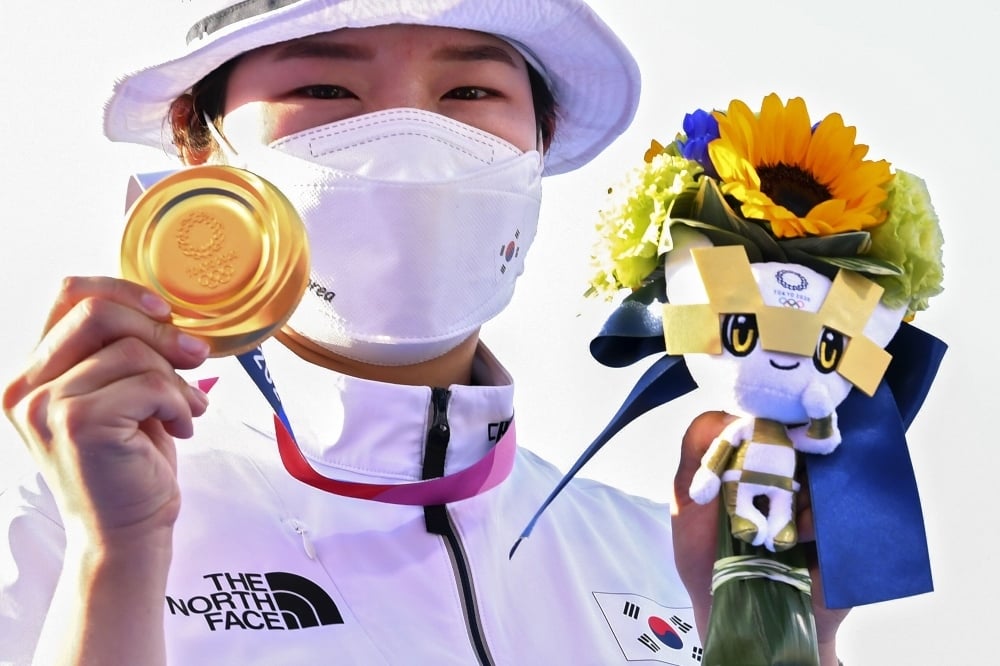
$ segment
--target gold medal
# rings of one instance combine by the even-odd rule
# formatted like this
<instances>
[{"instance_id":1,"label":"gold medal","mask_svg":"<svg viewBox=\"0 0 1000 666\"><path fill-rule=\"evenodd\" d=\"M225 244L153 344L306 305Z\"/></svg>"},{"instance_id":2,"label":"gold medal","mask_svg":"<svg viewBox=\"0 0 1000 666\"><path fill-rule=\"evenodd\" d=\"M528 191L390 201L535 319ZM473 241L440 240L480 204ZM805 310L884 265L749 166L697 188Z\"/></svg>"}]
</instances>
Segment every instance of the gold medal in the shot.
<instances>
[{"instance_id":1,"label":"gold medal","mask_svg":"<svg viewBox=\"0 0 1000 666\"><path fill-rule=\"evenodd\" d=\"M235 355L251 349L273 334L286 322L307 288L309 277L309 249L304 226L292 205L276 187L251 172L229 166L198 166L175 172L152 185L139 196L129 210L121 247L121 271L124 278L148 286L172 305L172 322L183 330L210 343L212 356Z\"/></svg>"}]
</instances>

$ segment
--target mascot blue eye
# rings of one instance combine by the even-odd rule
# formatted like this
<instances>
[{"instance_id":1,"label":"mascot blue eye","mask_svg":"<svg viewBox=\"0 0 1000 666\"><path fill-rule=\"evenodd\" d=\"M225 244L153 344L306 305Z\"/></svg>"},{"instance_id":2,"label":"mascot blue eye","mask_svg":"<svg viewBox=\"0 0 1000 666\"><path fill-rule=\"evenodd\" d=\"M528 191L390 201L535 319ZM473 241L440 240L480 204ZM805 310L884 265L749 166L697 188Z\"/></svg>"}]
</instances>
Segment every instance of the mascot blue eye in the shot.
<instances>
[{"instance_id":1,"label":"mascot blue eye","mask_svg":"<svg viewBox=\"0 0 1000 666\"><path fill-rule=\"evenodd\" d=\"M740 357L746 356L751 353L757 344L758 334L758 327L755 314L728 314L724 316L722 327L722 340L724 348L735 356Z\"/></svg>"},{"instance_id":2,"label":"mascot blue eye","mask_svg":"<svg viewBox=\"0 0 1000 666\"><path fill-rule=\"evenodd\" d=\"M837 369L843 356L848 339L838 331L824 327L820 335L813 357L814 365L820 373L827 374Z\"/></svg>"}]
</instances>

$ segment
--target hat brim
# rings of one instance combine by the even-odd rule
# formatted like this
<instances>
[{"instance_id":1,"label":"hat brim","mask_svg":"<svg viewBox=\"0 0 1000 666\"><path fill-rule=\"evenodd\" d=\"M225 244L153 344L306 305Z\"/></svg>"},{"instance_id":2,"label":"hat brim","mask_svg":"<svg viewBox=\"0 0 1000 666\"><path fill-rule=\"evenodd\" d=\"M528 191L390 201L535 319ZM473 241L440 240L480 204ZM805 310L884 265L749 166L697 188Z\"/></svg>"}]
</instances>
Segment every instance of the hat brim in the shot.
<instances>
[{"instance_id":1,"label":"hat brim","mask_svg":"<svg viewBox=\"0 0 1000 666\"><path fill-rule=\"evenodd\" d=\"M248 16L192 40L181 56L137 71L118 79L104 109L104 130L108 139L143 144L165 149L173 142L166 120L170 103L211 71L236 56L259 47L330 30L400 23L467 29L493 34L529 51L544 68L558 107L558 120L554 139L546 155L545 175L568 172L590 161L627 128L636 112L641 83L638 67L627 48L591 8L580 0L411 0L406 3L359 3L348 0L300 0L275 9L267 9L281 3L260 2L260 13Z\"/></svg>"}]
</instances>

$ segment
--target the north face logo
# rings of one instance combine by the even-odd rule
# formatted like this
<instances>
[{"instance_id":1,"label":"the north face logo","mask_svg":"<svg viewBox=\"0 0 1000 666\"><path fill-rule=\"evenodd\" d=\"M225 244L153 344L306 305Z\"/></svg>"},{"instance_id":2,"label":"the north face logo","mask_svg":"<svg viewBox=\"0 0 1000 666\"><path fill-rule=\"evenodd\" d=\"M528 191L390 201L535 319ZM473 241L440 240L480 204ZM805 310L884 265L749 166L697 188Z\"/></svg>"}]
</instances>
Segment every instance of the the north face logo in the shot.
<instances>
[{"instance_id":1,"label":"the north face logo","mask_svg":"<svg viewBox=\"0 0 1000 666\"><path fill-rule=\"evenodd\" d=\"M167 608L171 615L189 617L202 616L212 631L237 629L250 630L290 630L344 623L336 605L327 593L315 583L301 576L285 572L263 573L211 573L204 576L208 584L204 594L184 598L166 597Z\"/></svg>"}]
</instances>

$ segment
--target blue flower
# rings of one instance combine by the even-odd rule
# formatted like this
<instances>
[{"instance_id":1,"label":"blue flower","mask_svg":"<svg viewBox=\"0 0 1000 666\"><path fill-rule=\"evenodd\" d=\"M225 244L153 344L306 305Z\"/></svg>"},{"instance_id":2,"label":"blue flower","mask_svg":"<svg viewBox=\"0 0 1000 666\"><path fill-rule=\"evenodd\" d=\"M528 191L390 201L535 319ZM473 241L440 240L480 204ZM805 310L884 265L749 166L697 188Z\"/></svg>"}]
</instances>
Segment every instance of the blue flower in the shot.
<instances>
[{"instance_id":1,"label":"blue flower","mask_svg":"<svg viewBox=\"0 0 1000 666\"><path fill-rule=\"evenodd\" d=\"M698 162L703 168L708 176L716 179L718 175L708 155L708 144L720 137L718 123L712 113L697 108L693 113L686 114L683 123L683 131L687 138L679 139L677 143L683 157Z\"/></svg>"}]
</instances>

